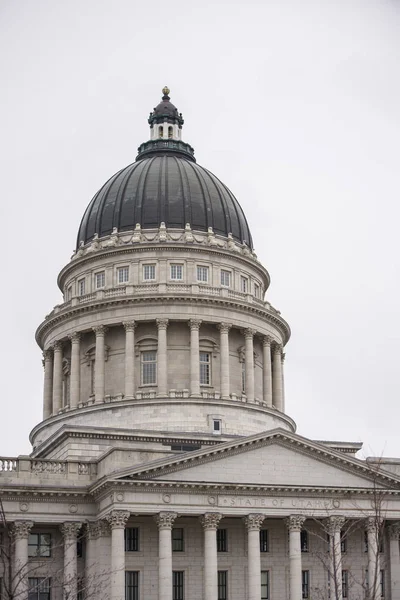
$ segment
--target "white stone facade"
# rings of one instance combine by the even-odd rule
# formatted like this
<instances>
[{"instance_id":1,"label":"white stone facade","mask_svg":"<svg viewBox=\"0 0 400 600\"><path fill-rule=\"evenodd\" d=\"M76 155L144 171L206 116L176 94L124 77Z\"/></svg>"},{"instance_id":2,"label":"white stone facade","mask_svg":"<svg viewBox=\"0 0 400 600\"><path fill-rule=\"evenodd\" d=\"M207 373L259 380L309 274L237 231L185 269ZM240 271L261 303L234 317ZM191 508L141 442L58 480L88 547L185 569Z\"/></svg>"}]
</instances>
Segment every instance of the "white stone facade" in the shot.
<instances>
[{"instance_id":1,"label":"white stone facade","mask_svg":"<svg viewBox=\"0 0 400 600\"><path fill-rule=\"evenodd\" d=\"M54 308L37 330L36 338L42 350L44 370L43 420L31 431L32 456L0 457L0 488L2 513L0 580L2 599L35 600L228 600L373 599L400 600L400 459L361 461L354 456L361 445L343 442L317 442L301 437L286 410L282 351L290 336L289 326L266 299L270 278L249 246L211 231L194 231L189 222L182 231L160 224L157 229L137 228L113 233L80 246L57 280L65 301ZM173 125L173 138L181 140L181 126Z\"/></svg>"}]
</instances>

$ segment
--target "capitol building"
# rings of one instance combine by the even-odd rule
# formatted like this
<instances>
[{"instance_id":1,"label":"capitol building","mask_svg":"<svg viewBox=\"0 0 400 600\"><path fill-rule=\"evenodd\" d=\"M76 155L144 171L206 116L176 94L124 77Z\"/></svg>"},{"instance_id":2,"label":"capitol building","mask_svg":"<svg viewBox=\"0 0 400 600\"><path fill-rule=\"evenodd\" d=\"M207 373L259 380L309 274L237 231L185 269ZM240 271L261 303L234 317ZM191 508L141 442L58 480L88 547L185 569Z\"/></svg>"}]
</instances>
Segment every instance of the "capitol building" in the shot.
<instances>
[{"instance_id":1,"label":"capitol building","mask_svg":"<svg viewBox=\"0 0 400 600\"><path fill-rule=\"evenodd\" d=\"M400 459L357 459L361 444L349 441L314 441L301 436L287 410L284 380L284 351L290 336L290 326L268 299L270 275L259 261L244 211L232 192L215 175L197 163L192 146L184 140L182 113L170 102L169 89L164 87L162 99L149 115L149 139L139 146L136 161L110 177L89 202L79 227L74 254L57 277L64 301L52 309L37 329L36 340L44 355L43 418L30 433L32 448L30 456L0 457L0 600L364 600L400 600Z\"/></svg>"}]
</instances>

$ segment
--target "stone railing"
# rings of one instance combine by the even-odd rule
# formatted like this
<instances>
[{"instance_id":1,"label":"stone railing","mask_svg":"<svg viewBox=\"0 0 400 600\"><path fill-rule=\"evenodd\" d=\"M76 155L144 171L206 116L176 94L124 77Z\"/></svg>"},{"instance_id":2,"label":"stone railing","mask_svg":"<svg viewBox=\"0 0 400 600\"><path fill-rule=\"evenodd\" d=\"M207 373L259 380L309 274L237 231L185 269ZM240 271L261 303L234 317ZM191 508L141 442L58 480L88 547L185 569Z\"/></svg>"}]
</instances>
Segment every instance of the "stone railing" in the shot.
<instances>
[{"instance_id":1,"label":"stone railing","mask_svg":"<svg viewBox=\"0 0 400 600\"><path fill-rule=\"evenodd\" d=\"M226 297L232 299L238 300L247 304L253 304L266 309L275 314L281 314L268 303L252 295L227 288L205 285L199 283L191 284L175 283L150 283L145 284L121 286L101 290L76 297L62 304L56 306L50 314L46 318L52 317L55 314L69 309L74 306L81 305L95 301L100 301L111 298L133 296L139 296L147 294L152 296L163 295L166 293L171 293L220 297Z\"/></svg>"},{"instance_id":2,"label":"stone railing","mask_svg":"<svg viewBox=\"0 0 400 600\"><path fill-rule=\"evenodd\" d=\"M45 459L37 459L26 456L14 458L4 457L0 457L0 477L9 475L19 477L17 478L33 476L44 474L61 475L68 479L69 477L73 478L77 476L85 476L89 477L96 474L97 470L97 464L95 463L72 461L61 461Z\"/></svg>"}]
</instances>

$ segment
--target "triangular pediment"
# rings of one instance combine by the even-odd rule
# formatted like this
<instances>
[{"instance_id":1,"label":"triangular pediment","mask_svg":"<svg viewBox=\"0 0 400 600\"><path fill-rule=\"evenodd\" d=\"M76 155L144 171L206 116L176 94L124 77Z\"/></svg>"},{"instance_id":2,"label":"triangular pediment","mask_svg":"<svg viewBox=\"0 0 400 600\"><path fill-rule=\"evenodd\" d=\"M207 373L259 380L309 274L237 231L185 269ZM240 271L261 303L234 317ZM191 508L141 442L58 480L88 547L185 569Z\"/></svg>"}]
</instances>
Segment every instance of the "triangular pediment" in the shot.
<instances>
[{"instance_id":1,"label":"triangular pediment","mask_svg":"<svg viewBox=\"0 0 400 600\"><path fill-rule=\"evenodd\" d=\"M114 479L129 479L195 483L202 484L226 484L235 485L321 488L353 488L357 489L388 488L400 489L400 479L382 470L375 471L364 462L346 455L321 444L282 430L274 430L263 434L242 438L238 441L221 443L210 448L163 459L120 472Z\"/></svg>"}]
</instances>

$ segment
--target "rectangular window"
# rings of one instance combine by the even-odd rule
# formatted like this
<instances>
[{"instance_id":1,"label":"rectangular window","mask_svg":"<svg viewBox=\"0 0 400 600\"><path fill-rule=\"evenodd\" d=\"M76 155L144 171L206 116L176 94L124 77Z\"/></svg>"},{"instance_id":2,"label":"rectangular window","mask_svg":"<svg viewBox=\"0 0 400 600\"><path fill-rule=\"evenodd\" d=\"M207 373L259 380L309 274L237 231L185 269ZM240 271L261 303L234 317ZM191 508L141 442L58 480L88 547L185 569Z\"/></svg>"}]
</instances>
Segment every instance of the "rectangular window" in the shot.
<instances>
[{"instance_id":1,"label":"rectangular window","mask_svg":"<svg viewBox=\"0 0 400 600\"><path fill-rule=\"evenodd\" d=\"M260 532L260 552L264 553L269 552L269 541L268 530L266 529L261 529Z\"/></svg>"},{"instance_id":2,"label":"rectangular window","mask_svg":"<svg viewBox=\"0 0 400 600\"><path fill-rule=\"evenodd\" d=\"M261 571L261 600L269 600L269 571Z\"/></svg>"},{"instance_id":3,"label":"rectangular window","mask_svg":"<svg viewBox=\"0 0 400 600\"><path fill-rule=\"evenodd\" d=\"M384 598L385 596L385 574L384 570L381 570L380 573L380 594L381 598Z\"/></svg>"},{"instance_id":4,"label":"rectangular window","mask_svg":"<svg viewBox=\"0 0 400 600\"><path fill-rule=\"evenodd\" d=\"M40 533L40 534L35 533L33 534L29 534L28 545L28 557L51 557L51 534Z\"/></svg>"},{"instance_id":5,"label":"rectangular window","mask_svg":"<svg viewBox=\"0 0 400 600\"><path fill-rule=\"evenodd\" d=\"M157 363L157 355L156 351L145 351L141 353L141 385L155 385L157 380L156 381Z\"/></svg>"},{"instance_id":6,"label":"rectangular window","mask_svg":"<svg viewBox=\"0 0 400 600\"><path fill-rule=\"evenodd\" d=\"M173 571L172 573L173 593L173 600L184 600L184 572L182 571Z\"/></svg>"},{"instance_id":7,"label":"rectangular window","mask_svg":"<svg viewBox=\"0 0 400 600\"><path fill-rule=\"evenodd\" d=\"M201 266L197 266L197 279L199 282L206 283L209 281L209 267Z\"/></svg>"},{"instance_id":8,"label":"rectangular window","mask_svg":"<svg viewBox=\"0 0 400 600\"><path fill-rule=\"evenodd\" d=\"M301 539L301 552L308 552L309 550L309 543L308 532L304 530L301 530L300 541Z\"/></svg>"},{"instance_id":9,"label":"rectangular window","mask_svg":"<svg viewBox=\"0 0 400 600\"><path fill-rule=\"evenodd\" d=\"M95 276L95 287L96 289L100 289L105 287L105 271L101 271L103 272L96 273Z\"/></svg>"},{"instance_id":10,"label":"rectangular window","mask_svg":"<svg viewBox=\"0 0 400 600\"><path fill-rule=\"evenodd\" d=\"M51 579L46 578L28 578L28 600L50 600Z\"/></svg>"},{"instance_id":11,"label":"rectangular window","mask_svg":"<svg viewBox=\"0 0 400 600\"><path fill-rule=\"evenodd\" d=\"M85 295L86 291L85 290L85 279L80 279L78 282L78 296L82 296Z\"/></svg>"},{"instance_id":12,"label":"rectangular window","mask_svg":"<svg viewBox=\"0 0 400 600\"><path fill-rule=\"evenodd\" d=\"M346 570L342 570L342 597L344 598L348 598L348 571Z\"/></svg>"},{"instance_id":13,"label":"rectangular window","mask_svg":"<svg viewBox=\"0 0 400 600\"><path fill-rule=\"evenodd\" d=\"M117 268L117 280L119 284L125 283L129 281L129 267L119 267L121 268Z\"/></svg>"},{"instance_id":14,"label":"rectangular window","mask_svg":"<svg viewBox=\"0 0 400 600\"><path fill-rule=\"evenodd\" d=\"M364 552L368 552L368 535L367 531L364 531Z\"/></svg>"},{"instance_id":15,"label":"rectangular window","mask_svg":"<svg viewBox=\"0 0 400 600\"><path fill-rule=\"evenodd\" d=\"M139 600L139 571L125 571L125 600Z\"/></svg>"},{"instance_id":16,"label":"rectangular window","mask_svg":"<svg viewBox=\"0 0 400 600\"><path fill-rule=\"evenodd\" d=\"M241 276L241 292L246 293L248 292L248 279L245 277Z\"/></svg>"},{"instance_id":17,"label":"rectangular window","mask_svg":"<svg viewBox=\"0 0 400 600\"><path fill-rule=\"evenodd\" d=\"M151 264L153 265L144 265L143 268L143 279L147 281L150 280L155 280L155 272L156 268L155 264Z\"/></svg>"},{"instance_id":18,"label":"rectangular window","mask_svg":"<svg viewBox=\"0 0 400 600\"><path fill-rule=\"evenodd\" d=\"M172 531L172 551L175 552L183 552L184 550L184 529L182 528L173 528Z\"/></svg>"},{"instance_id":19,"label":"rectangular window","mask_svg":"<svg viewBox=\"0 0 400 600\"><path fill-rule=\"evenodd\" d=\"M346 553L347 551L347 537L343 533L342 531L341 538L341 553Z\"/></svg>"},{"instance_id":20,"label":"rectangular window","mask_svg":"<svg viewBox=\"0 0 400 600\"><path fill-rule=\"evenodd\" d=\"M72 286L70 286L67 288L66 299L68 301L72 299Z\"/></svg>"},{"instance_id":21,"label":"rectangular window","mask_svg":"<svg viewBox=\"0 0 400 600\"><path fill-rule=\"evenodd\" d=\"M308 599L309 597L310 583L310 578L309 571L307 570L303 570L302 573L302 598L304 599Z\"/></svg>"},{"instance_id":22,"label":"rectangular window","mask_svg":"<svg viewBox=\"0 0 400 600\"><path fill-rule=\"evenodd\" d=\"M246 372L245 363L243 360L241 363L241 375L242 391L243 395L246 391Z\"/></svg>"},{"instance_id":23,"label":"rectangular window","mask_svg":"<svg viewBox=\"0 0 400 600\"><path fill-rule=\"evenodd\" d=\"M254 284L254 294L256 298L260 298L260 286L258 284Z\"/></svg>"},{"instance_id":24,"label":"rectangular window","mask_svg":"<svg viewBox=\"0 0 400 600\"><path fill-rule=\"evenodd\" d=\"M225 529L217 529L217 552L227 552L228 550L228 541L227 530Z\"/></svg>"},{"instance_id":25,"label":"rectangular window","mask_svg":"<svg viewBox=\"0 0 400 600\"><path fill-rule=\"evenodd\" d=\"M218 571L218 600L228 600L228 572L226 571Z\"/></svg>"},{"instance_id":26,"label":"rectangular window","mask_svg":"<svg viewBox=\"0 0 400 600\"><path fill-rule=\"evenodd\" d=\"M211 354L207 352L200 352L200 385L211 385Z\"/></svg>"},{"instance_id":27,"label":"rectangular window","mask_svg":"<svg viewBox=\"0 0 400 600\"><path fill-rule=\"evenodd\" d=\"M213 419L213 433L216 434L221 434L222 428L222 423L220 419Z\"/></svg>"},{"instance_id":28,"label":"rectangular window","mask_svg":"<svg viewBox=\"0 0 400 600\"><path fill-rule=\"evenodd\" d=\"M170 276L171 280L183 280L183 266L181 265L175 264L171 264L170 269Z\"/></svg>"},{"instance_id":29,"label":"rectangular window","mask_svg":"<svg viewBox=\"0 0 400 600\"><path fill-rule=\"evenodd\" d=\"M230 271L225 270L221 270L221 285L223 286L230 287L231 283L231 275Z\"/></svg>"},{"instance_id":30,"label":"rectangular window","mask_svg":"<svg viewBox=\"0 0 400 600\"><path fill-rule=\"evenodd\" d=\"M83 558L84 556L84 541L82 537L79 537L77 541L77 557L79 558Z\"/></svg>"},{"instance_id":31,"label":"rectangular window","mask_svg":"<svg viewBox=\"0 0 400 600\"><path fill-rule=\"evenodd\" d=\"M125 529L125 552L135 552L139 551L139 527L129 527Z\"/></svg>"}]
</instances>

